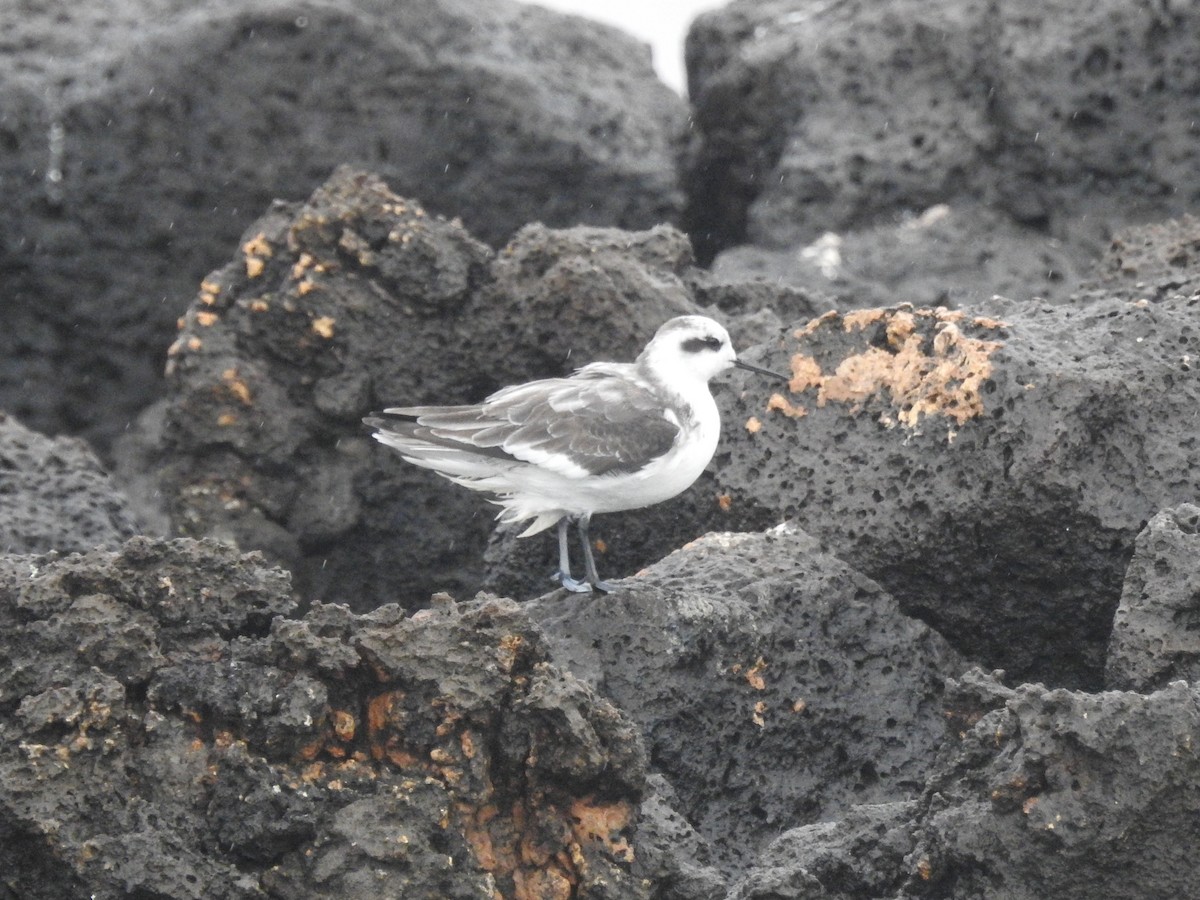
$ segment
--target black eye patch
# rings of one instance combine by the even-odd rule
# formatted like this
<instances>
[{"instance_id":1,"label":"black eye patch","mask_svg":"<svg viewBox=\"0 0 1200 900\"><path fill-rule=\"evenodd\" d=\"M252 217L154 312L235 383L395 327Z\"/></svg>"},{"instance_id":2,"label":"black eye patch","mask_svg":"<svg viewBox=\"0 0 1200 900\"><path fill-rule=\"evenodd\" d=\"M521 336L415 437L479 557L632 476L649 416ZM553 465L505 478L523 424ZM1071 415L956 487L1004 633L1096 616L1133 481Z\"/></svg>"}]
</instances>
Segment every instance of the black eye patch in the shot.
<instances>
[{"instance_id":1,"label":"black eye patch","mask_svg":"<svg viewBox=\"0 0 1200 900\"><path fill-rule=\"evenodd\" d=\"M682 348L685 352L692 353L697 353L705 350L716 351L720 349L722 345L722 341L715 337L710 336L702 338L692 338L687 340L682 343Z\"/></svg>"}]
</instances>

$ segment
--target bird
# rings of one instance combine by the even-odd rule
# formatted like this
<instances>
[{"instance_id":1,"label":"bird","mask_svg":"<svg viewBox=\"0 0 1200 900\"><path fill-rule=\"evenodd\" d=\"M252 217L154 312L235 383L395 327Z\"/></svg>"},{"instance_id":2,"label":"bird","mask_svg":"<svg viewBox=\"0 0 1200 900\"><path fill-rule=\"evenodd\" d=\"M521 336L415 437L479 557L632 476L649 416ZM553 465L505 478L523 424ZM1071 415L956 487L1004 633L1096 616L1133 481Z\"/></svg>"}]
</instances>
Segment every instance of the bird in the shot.
<instances>
[{"instance_id":1,"label":"bird","mask_svg":"<svg viewBox=\"0 0 1200 900\"><path fill-rule=\"evenodd\" d=\"M613 591L616 586L599 578L588 530L593 514L642 508L670 499L690 487L709 463L717 446L720 429L719 412L708 382L732 366L787 382L789 376L740 361L725 328L708 316L684 315L665 321L633 363L592 362L566 377L550 378L504 387L474 405L391 407L363 418L376 440L395 450L409 463L431 470L465 488L493 493L500 523L529 523L518 537L530 537L557 525L559 561L553 579L570 592ZM568 528L575 523L583 551L584 577L576 579L571 573Z\"/></svg>"}]
</instances>

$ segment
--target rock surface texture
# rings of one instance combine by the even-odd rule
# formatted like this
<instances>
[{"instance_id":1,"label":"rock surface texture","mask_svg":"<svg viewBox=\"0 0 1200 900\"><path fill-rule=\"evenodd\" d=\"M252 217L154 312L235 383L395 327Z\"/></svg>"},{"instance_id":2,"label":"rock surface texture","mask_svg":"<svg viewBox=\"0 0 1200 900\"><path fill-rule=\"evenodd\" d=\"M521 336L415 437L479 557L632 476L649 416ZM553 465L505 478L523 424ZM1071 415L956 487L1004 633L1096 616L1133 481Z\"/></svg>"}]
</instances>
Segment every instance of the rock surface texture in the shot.
<instances>
[{"instance_id":1,"label":"rock surface texture","mask_svg":"<svg viewBox=\"0 0 1200 900\"><path fill-rule=\"evenodd\" d=\"M1200 236L1194 219L1172 226L1123 232L1099 270L1106 274L1066 304L1020 304L997 300L976 311L899 307L829 314L794 327L756 352L754 361L791 369L792 383L765 401L751 382L719 399L726 431L714 465L717 492L728 498L727 509L716 514L700 500L695 507L714 527L759 528L792 516L897 597L903 608L938 627L959 650L1019 677L1093 688L1102 685L1109 631L1136 536L1155 512L1200 494L1195 411L1200 405L1200 296L1192 289L1199 259L1177 249L1162 260L1166 247L1187 247Z\"/></svg>"},{"instance_id":2,"label":"rock surface texture","mask_svg":"<svg viewBox=\"0 0 1200 900\"><path fill-rule=\"evenodd\" d=\"M412 619L393 605L359 617L342 606L317 606L296 618L286 573L213 543L135 539L118 551L66 557L0 557L0 707L0 835L5 888L20 897L317 898L321 897L442 898L643 897L646 887L629 874L633 828L645 777L645 755L634 724L572 676L549 664L542 637L512 601L485 598L458 608L450 600Z\"/></svg>"},{"instance_id":3,"label":"rock surface texture","mask_svg":"<svg viewBox=\"0 0 1200 900\"><path fill-rule=\"evenodd\" d=\"M1106 686L1116 690L1150 691L1178 680L1196 682L1200 673L1200 518L1200 507L1186 504L1157 514L1137 539L1114 620L1106 662Z\"/></svg>"},{"instance_id":4,"label":"rock surface texture","mask_svg":"<svg viewBox=\"0 0 1200 900\"><path fill-rule=\"evenodd\" d=\"M1200 14L1193 5L1138 6L1110 0L1081 9L1060 0L1041 4L903 0L881 3L800 0L738 0L699 18L688 36L689 91L697 111L684 172L690 207L685 220L703 261L734 244L754 244L764 264L804 284L814 276L788 259L826 234L846 239L846 257L828 273L834 281L864 282L916 303L937 303L943 290L980 297L1002 289L1020 298L1070 294L1081 265L1101 247L1110 225L1191 213L1200 201L1200 95L1198 91ZM912 230L934 207L947 207L959 224L932 244L931 262L946 273L941 287L888 246L918 243Z\"/></svg>"},{"instance_id":5,"label":"rock surface texture","mask_svg":"<svg viewBox=\"0 0 1200 900\"><path fill-rule=\"evenodd\" d=\"M139 532L140 525L126 496L110 478L86 442L68 437L49 438L28 429L14 418L0 412L0 553L33 553L53 550L84 551L100 547L113 548Z\"/></svg>"},{"instance_id":6,"label":"rock surface texture","mask_svg":"<svg viewBox=\"0 0 1200 900\"><path fill-rule=\"evenodd\" d=\"M112 0L99 5L29 4L0 20L0 324L0 898L506 900L983 900L1200 898L1200 691L1200 218L1200 6L1186 3L738 0L699 19L689 37L690 107L654 79L645 48L610 28L509 1ZM591 535L609 596L551 590L555 540L494 528L495 507L373 442L361 417L386 406L475 402L500 387L637 355L662 321L691 312L722 320L743 359L787 373L786 384L735 371L713 379L723 427L716 456L696 484L666 504L596 518Z\"/></svg>"},{"instance_id":7,"label":"rock surface texture","mask_svg":"<svg viewBox=\"0 0 1200 900\"><path fill-rule=\"evenodd\" d=\"M1027 684L1011 690L976 674L953 689L947 706L961 732L951 741L929 781L917 824L904 895L989 898L1194 896L1197 835L1187 824L1195 807L1200 764L1193 750L1200 738L1200 693L1182 682L1152 693L1079 693Z\"/></svg>"},{"instance_id":8,"label":"rock surface texture","mask_svg":"<svg viewBox=\"0 0 1200 900\"><path fill-rule=\"evenodd\" d=\"M644 228L678 220L683 201L674 166L674 145L685 124L686 107L653 73L647 49L614 28L511 1L436 0L420 3L253 0L123 0L65 9L37 4L0 22L6 151L0 165L7 201L0 222L0 268L8 278L6 327L0 337L0 405L41 430L85 432L107 446L161 387L162 348L200 278L224 260L240 234L275 197L301 201L340 164L368 165L436 211L462 217L482 238L499 244L528 221Z\"/></svg>"},{"instance_id":9,"label":"rock surface texture","mask_svg":"<svg viewBox=\"0 0 1200 900\"><path fill-rule=\"evenodd\" d=\"M625 582L614 596L546 597L528 607L550 638L556 658L627 711L643 729L651 762L674 787L679 810L712 845L721 871L738 871L789 822L835 820L853 805L916 797L943 733L941 692L944 680L962 670L962 662L937 634L904 614L879 587L824 552L810 536L785 529L761 535L710 533Z\"/></svg>"},{"instance_id":10,"label":"rock surface texture","mask_svg":"<svg viewBox=\"0 0 1200 900\"><path fill-rule=\"evenodd\" d=\"M675 315L702 311L699 300L735 307L748 326L779 322L778 315L824 308L791 289L735 291L692 269L688 240L669 226L638 233L589 228L555 230L529 225L496 255L457 224L429 214L419 204L396 196L374 175L343 168L304 205L275 207L245 234L236 260L205 279L168 353L167 396L157 416L147 416L145 433L124 450L129 478L148 467L159 475L140 494L156 493L178 534L233 539L246 549L261 549L293 570L305 591L318 598L333 589L363 610L393 599L420 604L436 589L473 590L483 581L484 549L496 510L486 500L405 463L369 438L360 418L384 406L477 401L507 383L564 374L594 359L633 359L660 323ZM619 540L620 521L613 532L615 564L632 571L702 532L661 529L653 541ZM535 539L523 550L536 556L537 594L547 588L553 540ZM752 329L734 330L747 343Z\"/></svg>"}]
</instances>

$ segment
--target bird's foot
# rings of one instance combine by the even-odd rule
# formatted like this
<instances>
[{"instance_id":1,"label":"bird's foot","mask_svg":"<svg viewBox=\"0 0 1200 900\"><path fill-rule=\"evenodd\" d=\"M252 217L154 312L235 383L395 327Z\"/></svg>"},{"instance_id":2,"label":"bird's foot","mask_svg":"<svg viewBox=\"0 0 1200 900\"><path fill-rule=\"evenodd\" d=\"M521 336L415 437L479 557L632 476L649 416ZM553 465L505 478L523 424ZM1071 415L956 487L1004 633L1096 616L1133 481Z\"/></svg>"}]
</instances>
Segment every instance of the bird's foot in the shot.
<instances>
[{"instance_id":1,"label":"bird's foot","mask_svg":"<svg viewBox=\"0 0 1200 900\"><path fill-rule=\"evenodd\" d=\"M577 580L565 572L559 571L552 576L553 580L559 582L564 589L576 593L587 593L592 592L593 586L585 581Z\"/></svg>"},{"instance_id":2,"label":"bird's foot","mask_svg":"<svg viewBox=\"0 0 1200 900\"><path fill-rule=\"evenodd\" d=\"M591 584L595 589L604 593L610 593L618 589L613 583L601 580L597 580Z\"/></svg>"}]
</instances>

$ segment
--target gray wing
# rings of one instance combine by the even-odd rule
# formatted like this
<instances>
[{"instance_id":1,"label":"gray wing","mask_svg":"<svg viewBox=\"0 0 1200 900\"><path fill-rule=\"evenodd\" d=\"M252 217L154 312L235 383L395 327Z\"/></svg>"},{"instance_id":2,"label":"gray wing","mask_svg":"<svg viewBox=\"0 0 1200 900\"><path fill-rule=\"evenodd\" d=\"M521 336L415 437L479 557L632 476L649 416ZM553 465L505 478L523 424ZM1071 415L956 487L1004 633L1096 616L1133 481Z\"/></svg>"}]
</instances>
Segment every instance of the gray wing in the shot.
<instances>
[{"instance_id":1,"label":"gray wing","mask_svg":"<svg viewBox=\"0 0 1200 900\"><path fill-rule=\"evenodd\" d=\"M583 370L570 378L552 379L506 388L476 406L393 408L363 421L369 425L429 444L454 448L489 457L535 464L571 477L635 472L672 447L680 431L677 421L667 418L660 398L644 386L602 371Z\"/></svg>"}]
</instances>

